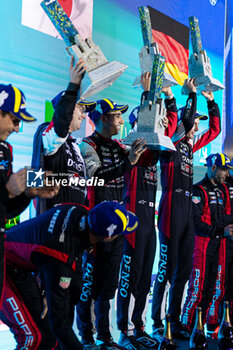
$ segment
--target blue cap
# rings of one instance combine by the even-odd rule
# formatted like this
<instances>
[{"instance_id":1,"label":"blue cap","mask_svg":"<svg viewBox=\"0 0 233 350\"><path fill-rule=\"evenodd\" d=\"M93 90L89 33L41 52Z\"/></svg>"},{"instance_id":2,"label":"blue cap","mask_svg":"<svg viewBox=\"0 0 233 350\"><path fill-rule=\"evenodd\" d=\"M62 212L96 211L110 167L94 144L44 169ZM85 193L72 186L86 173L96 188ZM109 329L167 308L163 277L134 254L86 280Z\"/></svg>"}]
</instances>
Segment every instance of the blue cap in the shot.
<instances>
[{"instance_id":1,"label":"blue cap","mask_svg":"<svg viewBox=\"0 0 233 350\"><path fill-rule=\"evenodd\" d=\"M138 120L139 110L140 110L140 106L138 106L134 108L131 112L129 116L129 123L132 124L136 121Z\"/></svg>"},{"instance_id":2,"label":"blue cap","mask_svg":"<svg viewBox=\"0 0 233 350\"><path fill-rule=\"evenodd\" d=\"M106 201L99 204L90 211L88 215L88 223L91 230L94 235L102 237L112 237L116 235L123 234L128 234L133 232L138 226L138 220L136 215L126 210L122 205L117 202Z\"/></svg>"},{"instance_id":3,"label":"blue cap","mask_svg":"<svg viewBox=\"0 0 233 350\"><path fill-rule=\"evenodd\" d=\"M89 112L87 113L94 111L96 107L96 102L94 102L83 100L78 100L77 103L78 105L85 106L86 108L86 112ZM51 100L54 109L54 111L61 98L65 93L67 91L63 90L65 91L62 91Z\"/></svg>"},{"instance_id":4,"label":"blue cap","mask_svg":"<svg viewBox=\"0 0 233 350\"><path fill-rule=\"evenodd\" d=\"M208 118L208 116L207 115L203 115L196 112L195 119L203 120L207 120Z\"/></svg>"},{"instance_id":5,"label":"blue cap","mask_svg":"<svg viewBox=\"0 0 233 350\"><path fill-rule=\"evenodd\" d=\"M93 102L85 100L80 100L76 103L81 106L85 106L86 108L85 112L86 111L88 113L89 113L95 110L96 106L96 102Z\"/></svg>"},{"instance_id":6,"label":"blue cap","mask_svg":"<svg viewBox=\"0 0 233 350\"><path fill-rule=\"evenodd\" d=\"M26 99L24 94L21 90L10 84L8 85L0 84L0 109L4 111L8 112L12 114L17 118L22 121L27 122L31 122L36 121L36 118L35 118L26 111Z\"/></svg>"},{"instance_id":7,"label":"blue cap","mask_svg":"<svg viewBox=\"0 0 233 350\"><path fill-rule=\"evenodd\" d=\"M185 109L185 106L180 108L177 111L178 121L182 120L183 118L184 113ZM208 116L200 114L196 112L195 119L203 120L207 120L208 118Z\"/></svg>"},{"instance_id":8,"label":"blue cap","mask_svg":"<svg viewBox=\"0 0 233 350\"><path fill-rule=\"evenodd\" d=\"M213 167L211 166L216 165L218 167L220 167L226 169L231 169L231 165L232 167L230 160L226 154L222 153L215 153L217 154L212 154L207 157L206 159L206 163L207 167Z\"/></svg>"},{"instance_id":9,"label":"blue cap","mask_svg":"<svg viewBox=\"0 0 233 350\"><path fill-rule=\"evenodd\" d=\"M125 113L127 111L128 107L128 105L118 105L114 102L109 99L101 99L103 100L98 100L97 103L95 111L89 113L89 116L92 121L95 122L101 117L101 115L107 114L108 112L115 111L121 111L121 113Z\"/></svg>"}]
</instances>

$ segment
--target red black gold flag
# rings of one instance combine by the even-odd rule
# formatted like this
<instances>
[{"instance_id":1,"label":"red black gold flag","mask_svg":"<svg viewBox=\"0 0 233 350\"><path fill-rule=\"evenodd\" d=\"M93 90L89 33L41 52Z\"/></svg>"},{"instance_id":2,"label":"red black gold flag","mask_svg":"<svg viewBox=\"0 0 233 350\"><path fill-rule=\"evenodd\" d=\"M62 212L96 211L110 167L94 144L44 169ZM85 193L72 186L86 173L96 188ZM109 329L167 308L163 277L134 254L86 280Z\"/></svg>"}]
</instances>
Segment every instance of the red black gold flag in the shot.
<instances>
[{"instance_id":1,"label":"red black gold flag","mask_svg":"<svg viewBox=\"0 0 233 350\"><path fill-rule=\"evenodd\" d=\"M148 6L151 22L153 39L157 42L162 55L166 58L165 71L174 77L178 84L183 85L184 80L188 77L188 68L189 46L189 27L188 27L165 15L160 12L149 6Z\"/></svg>"}]
</instances>

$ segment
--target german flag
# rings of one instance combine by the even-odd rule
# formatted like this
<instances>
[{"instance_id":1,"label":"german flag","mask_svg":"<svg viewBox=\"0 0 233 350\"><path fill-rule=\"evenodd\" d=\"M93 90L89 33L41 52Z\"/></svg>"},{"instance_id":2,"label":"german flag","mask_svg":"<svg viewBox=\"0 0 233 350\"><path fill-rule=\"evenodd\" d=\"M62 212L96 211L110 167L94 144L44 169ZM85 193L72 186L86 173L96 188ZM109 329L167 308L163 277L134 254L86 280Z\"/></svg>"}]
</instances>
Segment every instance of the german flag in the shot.
<instances>
[{"instance_id":1,"label":"german flag","mask_svg":"<svg viewBox=\"0 0 233 350\"><path fill-rule=\"evenodd\" d=\"M171 75L178 83L183 86L184 80L188 78L188 69L189 47L189 27L188 27L165 15L160 12L149 6L148 7L150 15L153 39L158 45L162 55L166 58L165 71Z\"/></svg>"}]
</instances>

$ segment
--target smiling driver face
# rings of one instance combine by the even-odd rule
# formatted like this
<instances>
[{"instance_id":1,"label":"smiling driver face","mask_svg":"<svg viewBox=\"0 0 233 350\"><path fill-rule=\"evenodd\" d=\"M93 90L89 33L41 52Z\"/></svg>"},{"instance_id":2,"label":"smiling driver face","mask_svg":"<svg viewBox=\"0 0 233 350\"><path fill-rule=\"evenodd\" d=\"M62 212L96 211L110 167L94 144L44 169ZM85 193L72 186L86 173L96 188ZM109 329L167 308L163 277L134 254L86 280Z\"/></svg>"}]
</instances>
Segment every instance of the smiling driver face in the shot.
<instances>
[{"instance_id":1,"label":"smiling driver face","mask_svg":"<svg viewBox=\"0 0 233 350\"><path fill-rule=\"evenodd\" d=\"M196 117L194 124L192 128L187 134L187 138L190 139L194 139L195 133L199 130L199 126L198 128L200 120L197 118Z\"/></svg>"},{"instance_id":2,"label":"smiling driver face","mask_svg":"<svg viewBox=\"0 0 233 350\"><path fill-rule=\"evenodd\" d=\"M119 111L111 111L113 112L108 112L105 116L104 114L105 125L108 130L108 131L111 136L116 135L120 132L121 126L122 125L124 124L124 121L122 117L122 113Z\"/></svg>"},{"instance_id":3,"label":"smiling driver face","mask_svg":"<svg viewBox=\"0 0 233 350\"><path fill-rule=\"evenodd\" d=\"M86 110L85 106L81 106L77 104L76 103L75 108L73 113L73 117L69 128L69 132L73 132L80 129L83 119L85 119L85 110Z\"/></svg>"}]
</instances>

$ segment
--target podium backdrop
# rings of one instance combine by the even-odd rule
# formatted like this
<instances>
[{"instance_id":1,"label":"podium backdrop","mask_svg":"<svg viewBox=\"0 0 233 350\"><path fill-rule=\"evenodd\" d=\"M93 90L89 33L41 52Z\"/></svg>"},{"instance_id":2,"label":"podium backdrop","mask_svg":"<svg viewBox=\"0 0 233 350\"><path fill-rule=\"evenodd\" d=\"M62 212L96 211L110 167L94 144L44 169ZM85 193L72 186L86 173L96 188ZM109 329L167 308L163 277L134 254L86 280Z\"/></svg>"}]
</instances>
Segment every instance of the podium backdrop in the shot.
<instances>
[{"instance_id":1,"label":"podium backdrop","mask_svg":"<svg viewBox=\"0 0 233 350\"><path fill-rule=\"evenodd\" d=\"M59 0L83 36L92 34L92 38L101 49L109 61L116 60L128 65L128 69L124 73L112 86L94 96L92 99L109 98L121 104L130 104L129 112L123 115L126 122L121 131L121 138L127 133L128 127L127 120L130 112L140 101L141 90L132 88L133 81L140 73L138 54L143 44L138 11L138 6L150 6L158 11L188 27L188 16L196 16L199 20L203 48L207 51L212 67L213 77L226 84L225 92L215 92L215 99L219 105L221 113L224 119L222 123L223 130L221 135L213 142L195 155L195 166L203 165L206 156L212 152L222 151L222 147L229 153L232 147L233 112L232 107L232 46L233 4L231 0L104 0ZM46 101L50 100L60 91L66 88L69 78L69 64L65 52L65 44L58 36L53 27L40 10L40 0L13 0L9 1L1 1L0 8L1 19L0 24L1 37L0 64L0 79L2 83L11 83L24 90L27 100L27 108L39 121L30 125L23 125L19 134L12 135L9 139L14 148L14 170L30 165L31 159L33 135L38 125L45 120L45 111ZM181 95L181 85L173 88L178 107L185 105L186 97ZM201 95L198 99L198 113L208 113L205 99ZM88 121L76 135L82 137L93 130ZM209 122L203 122L200 127L201 131L207 127ZM29 217L28 211L21 216L21 221ZM8 345L0 345L3 350L13 348ZM189 43L189 52L193 51Z\"/></svg>"},{"instance_id":2,"label":"podium backdrop","mask_svg":"<svg viewBox=\"0 0 233 350\"><path fill-rule=\"evenodd\" d=\"M224 77L224 29L226 4L224 0L198 0L194 1L186 0L150 0L146 1L130 0L95 0L94 5L92 0L60 0L61 4L65 4L65 8L80 31L84 35L93 33L93 39L109 60L119 60L129 66L123 75L116 81L114 85L93 97L95 99L105 97L115 100L120 103L126 103L130 105L129 111L138 104L141 93L140 89L133 89L131 85L136 76L140 74L138 53L143 45L137 6L150 6L181 23L188 26L188 16L193 15L199 18L203 47L207 52L211 62L214 77L223 82ZM39 123L43 122L45 117L45 101L54 97L58 92L66 87L69 78L68 69L69 64L65 52L65 45L63 41L45 33L51 30L55 36L53 26L38 12L40 0L13 0L8 2L2 1L0 6L1 12L1 43L0 60L1 82L6 83L11 82L22 89L26 93L28 109L39 121L31 125L23 125L23 139L21 134L11 136L9 140L14 145L14 166L16 171L22 165L30 165L31 149L33 135ZM195 158L196 165L207 153L221 150L222 136L219 136L212 144ZM180 85L174 89L178 106L183 106L186 98L180 94ZM228 47L232 45L230 9L227 18ZM206 102L201 96L198 100L198 112L206 112ZM222 111L222 92L216 92L215 97ZM231 55L229 50L227 63L229 68ZM228 100L231 101L231 90L228 88ZM231 84L230 70L226 81ZM203 122L203 129L207 126L207 122ZM81 137L86 132L82 129ZM129 119L127 113L125 120ZM226 127L229 131L229 123Z\"/></svg>"}]
</instances>

